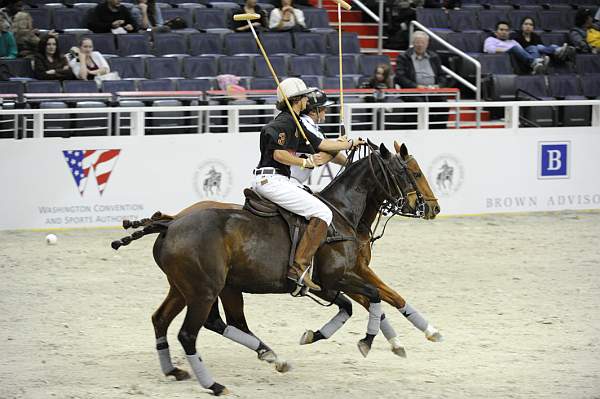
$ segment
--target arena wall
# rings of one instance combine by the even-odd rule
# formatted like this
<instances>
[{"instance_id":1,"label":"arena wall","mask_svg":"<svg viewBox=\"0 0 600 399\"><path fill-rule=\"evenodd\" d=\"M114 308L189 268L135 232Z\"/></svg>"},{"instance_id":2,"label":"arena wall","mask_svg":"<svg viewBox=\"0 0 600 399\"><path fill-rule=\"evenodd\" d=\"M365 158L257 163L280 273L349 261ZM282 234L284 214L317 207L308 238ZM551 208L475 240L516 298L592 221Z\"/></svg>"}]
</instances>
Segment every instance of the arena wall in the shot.
<instances>
[{"instance_id":1,"label":"arena wall","mask_svg":"<svg viewBox=\"0 0 600 399\"><path fill-rule=\"evenodd\" d=\"M147 217L157 210L173 213L197 201L206 199L242 203L242 189L250 185L251 171L258 161L258 134L219 134L53 139L0 140L0 177L2 184L2 200L0 229L41 228L62 228L119 225L122 219ZM600 158L596 155L600 144L600 132L587 128L518 129L514 130L494 129L404 133L380 132L367 135L371 140L393 149L393 140L404 141L419 162L440 202L443 215L507 212L519 212L588 209L600 209ZM315 188L324 187L337 172L336 167L321 167L310 184ZM86 179L77 181L78 159L87 153L87 162L94 162Z\"/></svg>"}]
</instances>

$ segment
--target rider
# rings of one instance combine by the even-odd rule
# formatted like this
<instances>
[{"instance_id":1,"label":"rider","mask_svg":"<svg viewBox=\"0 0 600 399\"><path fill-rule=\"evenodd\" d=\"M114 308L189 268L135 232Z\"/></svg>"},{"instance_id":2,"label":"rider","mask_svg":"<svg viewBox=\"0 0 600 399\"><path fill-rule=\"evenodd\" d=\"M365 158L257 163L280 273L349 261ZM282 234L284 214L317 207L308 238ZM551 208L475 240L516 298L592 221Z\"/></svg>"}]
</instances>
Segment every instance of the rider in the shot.
<instances>
[{"instance_id":1,"label":"rider","mask_svg":"<svg viewBox=\"0 0 600 399\"><path fill-rule=\"evenodd\" d=\"M259 194L289 211L305 217L309 222L296 250L294 262L286 276L300 285L305 284L308 288L317 291L321 288L312 281L308 273L304 274L303 282L299 280L310 264L315 253L326 237L327 228L332 220L332 212L325 204L290 180L290 166L298 166L304 169L311 169L324 163L323 154L316 153L306 158L297 157L296 151L304 140L299 131L292 115L286 106L282 92L285 94L297 118L306 107L308 102L308 95L317 89L307 87L300 78L287 78L279 84L277 108L282 112L261 129L260 144L261 157L258 166L253 170L254 178L252 188ZM318 138L309 131L304 131L313 149L319 151L334 152L350 149L363 143L362 140L349 140L344 136L336 140Z\"/></svg>"},{"instance_id":2,"label":"rider","mask_svg":"<svg viewBox=\"0 0 600 399\"><path fill-rule=\"evenodd\" d=\"M317 88L316 90L308 94L308 102L304 111L302 111L300 119L304 128L312 133L321 139L325 138L318 125L325 122L326 108L334 104L333 101L328 101L326 94ZM310 177L312 170L295 166L291 166L291 177L298 181L300 184L304 184ZM346 161L346 157L341 151L333 156L326 152L320 153L324 159L325 163L331 161L339 165L344 165ZM310 155L310 151L302 146L299 149L302 153L298 155L303 158Z\"/></svg>"}]
</instances>

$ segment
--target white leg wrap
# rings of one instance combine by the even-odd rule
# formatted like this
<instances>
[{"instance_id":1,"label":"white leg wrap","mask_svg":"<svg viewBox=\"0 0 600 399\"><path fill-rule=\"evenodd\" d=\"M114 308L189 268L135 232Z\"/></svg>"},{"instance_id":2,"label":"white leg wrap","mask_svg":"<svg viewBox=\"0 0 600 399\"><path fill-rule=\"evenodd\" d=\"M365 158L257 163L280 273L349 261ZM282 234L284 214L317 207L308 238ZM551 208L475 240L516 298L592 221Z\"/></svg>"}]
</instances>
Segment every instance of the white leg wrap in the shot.
<instances>
[{"instance_id":1,"label":"white leg wrap","mask_svg":"<svg viewBox=\"0 0 600 399\"><path fill-rule=\"evenodd\" d=\"M428 325L429 324L419 312L410 305L407 302L403 308L399 309L402 314L417 328L423 332L427 329Z\"/></svg>"},{"instance_id":2,"label":"white leg wrap","mask_svg":"<svg viewBox=\"0 0 600 399\"><path fill-rule=\"evenodd\" d=\"M186 355L189 363L197 379L201 386L207 389L211 387L215 382L202 362L199 357L197 353L193 355Z\"/></svg>"},{"instance_id":3,"label":"white leg wrap","mask_svg":"<svg viewBox=\"0 0 600 399\"><path fill-rule=\"evenodd\" d=\"M168 373L174 370L175 368L172 363L170 353L168 346L163 349L157 349L160 364L162 372L166 375ZM166 337L158 337L156 341L157 346L167 344Z\"/></svg>"},{"instance_id":4,"label":"white leg wrap","mask_svg":"<svg viewBox=\"0 0 600 399\"><path fill-rule=\"evenodd\" d=\"M397 337L397 334L391 325L391 324L386 316L381 322L380 328L383 334L387 340L391 343L393 338Z\"/></svg>"},{"instance_id":5,"label":"white leg wrap","mask_svg":"<svg viewBox=\"0 0 600 399\"><path fill-rule=\"evenodd\" d=\"M343 325L350 317L344 309L340 309L338 313L328 322L319 330L323 336L323 337L328 338L330 337L343 326Z\"/></svg>"},{"instance_id":6,"label":"white leg wrap","mask_svg":"<svg viewBox=\"0 0 600 399\"><path fill-rule=\"evenodd\" d=\"M250 349L256 351L260 345L260 341L255 337L240 330L233 326L228 325L223 332L223 336L233 341L245 346Z\"/></svg>"},{"instance_id":7,"label":"white leg wrap","mask_svg":"<svg viewBox=\"0 0 600 399\"><path fill-rule=\"evenodd\" d=\"M381 307L381 302L377 303L370 303L369 310L369 319L367 329L367 334L375 335L379 332L380 328L380 321L382 312Z\"/></svg>"}]
</instances>

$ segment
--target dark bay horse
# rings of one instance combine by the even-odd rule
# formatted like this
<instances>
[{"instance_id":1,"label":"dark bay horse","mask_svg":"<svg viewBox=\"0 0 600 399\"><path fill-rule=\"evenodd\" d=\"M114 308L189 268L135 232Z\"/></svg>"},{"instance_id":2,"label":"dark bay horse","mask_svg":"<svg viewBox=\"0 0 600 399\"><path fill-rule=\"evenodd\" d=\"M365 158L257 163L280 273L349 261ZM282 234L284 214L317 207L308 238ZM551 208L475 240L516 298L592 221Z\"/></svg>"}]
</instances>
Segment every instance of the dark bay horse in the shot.
<instances>
[{"instance_id":1,"label":"dark bay horse","mask_svg":"<svg viewBox=\"0 0 600 399\"><path fill-rule=\"evenodd\" d=\"M207 208L190 207L166 222L159 219L147 224L141 235L159 232L153 251L156 262L166 274L171 286L166 299L153 316L161 366L164 372L179 379L188 374L172 366L165 333L173 318L187 305L186 317L178 336L194 372L201 385L218 395L225 392L225 387L214 381L196 352L196 336L203 325L239 342L276 362L275 354L249 331L243 316L242 292L257 293L289 293L294 289L293 284L285 278L290 248L288 229L283 220L261 218L243 210L231 208L230 204L213 203L214 207ZM355 239L324 244L315 257L315 275L325 290L319 295L326 298L339 290L349 294L370 310L366 337L361 341L367 352L382 323L380 300L384 299L399 308L408 319L432 337L438 332L416 324L425 322L422 317L415 319L416 311L408 306L401 297L383 284L374 274L367 271L370 252L364 249L370 235L370 226L385 200L395 206L420 208L425 219L432 219L440 210L424 177L413 158L409 156L405 146L396 146L396 155L391 154L382 144L379 150L351 165L321 193L321 198L334 209L334 220L340 233ZM216 304L217 296L223 302L228 324L221 321ZM318 334L314 333L308 343L318 340ZM343 302L336 301L341 310ZM280 369L287 366L279 363Z\"/></svg>"}]
</instances>

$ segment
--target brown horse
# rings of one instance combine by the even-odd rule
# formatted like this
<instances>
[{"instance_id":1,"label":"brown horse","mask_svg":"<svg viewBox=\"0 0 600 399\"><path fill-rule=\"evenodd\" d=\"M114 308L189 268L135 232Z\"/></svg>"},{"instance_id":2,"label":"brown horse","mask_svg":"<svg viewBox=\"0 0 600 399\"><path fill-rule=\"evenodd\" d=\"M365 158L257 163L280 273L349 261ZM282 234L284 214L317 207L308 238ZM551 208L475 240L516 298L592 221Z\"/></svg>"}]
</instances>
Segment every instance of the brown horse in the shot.
<instances>
[{"instance_id":1,"label":"brown horse","mask_svg":"<svg viewBox=\"0 0 600 399\"><path fill-rule=\"evenodd\" d=\"M178 336L194 372L201 385L217 394L225 393L225 388L213 380L196 352L195 342L199 329L204 325L257 351L264 360L275 362L282 371L288 366L277 359L273 352L249 331L244 318L242 292L259 293L290 293L295 285L285 278L290 248L287 227L281 218L271 219L261 218L227 204L212 203L208 210L205 205L193 206L172 218L158 217L146 224L143 231L134 233L132 240L147 234L161 232L154 245L154 258L166 275L171 287L166 299L153 317L162 371L179 379L187 377L187 373L172 366L166 340L166 331L173 318L187 305L186 317ZM393 155L382 145L380 150L352 164L321 193L321 197L334 211L334 222L342 235L353 239L329 243L321 247L315 258L315 275L325 290L319 296L334 300L342 310L344 303L334 295L339 290L349 294L370 310L367 334L360 342L361 351L365 355L380 327L382 318L380 299L386 300L402 310L404 315L434 340L437 332L397 294L386 286L368 269L370 226L385 201L392 210L411 209L416 213L419 209L423 218L432 219L439 211L438 204L416 162L408 153L404 145L395 144L397 154ZM220 318L216 304L217 297L221 297L227 318L227 326ZM313 342L328 336L318 331L303 343ZM345 320L342 316L329 326L328 332L335 331ZM112 243L115 249L130 242L132 238Z\"/></svg>"}]
</instances>

